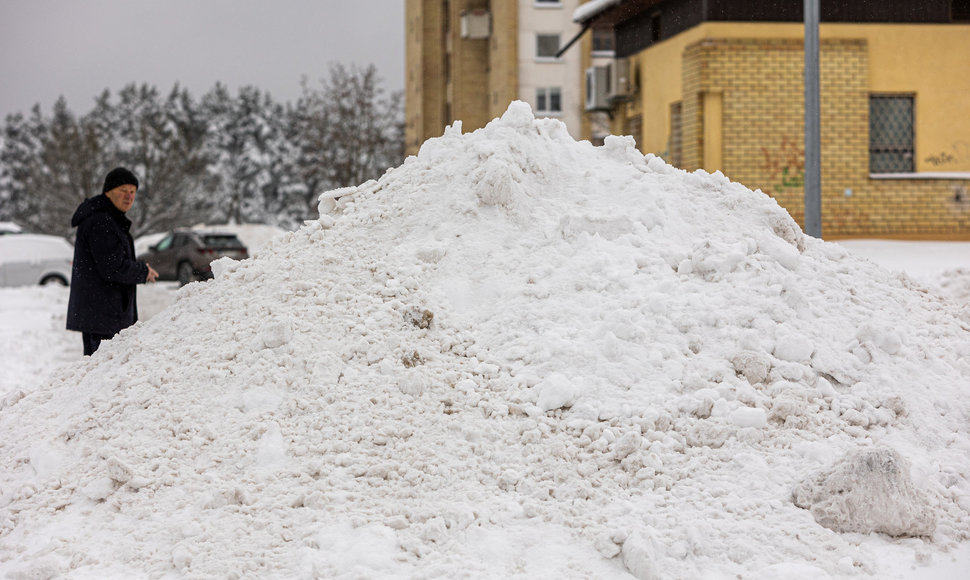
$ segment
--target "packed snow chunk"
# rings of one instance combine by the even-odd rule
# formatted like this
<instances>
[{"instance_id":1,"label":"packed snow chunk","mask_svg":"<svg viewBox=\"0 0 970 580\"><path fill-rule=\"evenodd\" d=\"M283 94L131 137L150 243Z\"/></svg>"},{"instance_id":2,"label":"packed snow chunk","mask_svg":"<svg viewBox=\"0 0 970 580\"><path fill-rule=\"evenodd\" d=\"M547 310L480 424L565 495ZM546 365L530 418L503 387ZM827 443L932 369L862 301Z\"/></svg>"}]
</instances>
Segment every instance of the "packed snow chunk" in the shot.
<instances>
[{"instance_id":1,"label":"packed snow chunk","mask_svg":"<svg viewBox=\"0 0 970 580\"><path fill-rule=\"evenodd\" d=\"M339 200L344 199L345 201L353 198L358 190L357 186L339 188L322 193L319 197L318 211L321 216L327 216L335 212ZM332 221L327 220L326 228L332 227Z\"/></svg>"},{"instance_id":2,"label":"packed snow chunk","mask_svg":"<svg viewBox=\"0 0 970 580\"><path fill-rule=\"evenodd\" d=\"M732 364L737 374L744 377L751 384L763 383L767 380L771 367L771 360L769 356L762 352L758 351L749 350L740 352L731 359Z\"/></svg>"},{"instance_id":3,"label":"packed snow chunk","mask_svg":"<svg viewBox=\"0 0 970 580\"><path fill-rule=\"evenodd\" d=\"M761 253L771 258L784 267L790 270L796 270L801 256L798 248L787 241L777 236L769 234L763 234L758 240L758 248Z\"/></svg>"},{"instance_id":4,"label":"packed snow chunk","mask_svg":"<svg viewBox=\"0 0 970 580\"><path fill-rule=\"evenodd\" d=\"M766 426L767 422L767 414L765 410L760 408L741 407L731 412L729 416L732 423L740 427L760 428Z\"/></svg>"},{"instance_id":5,"label":"packed snow chunk","mask_svg":"<svg viewBox=\"0 0 970 580\"><path fill-rule=\"evenodd\" d=\"M622 560L629 573L638 580L659 580L661 576L658 567L656 542L651 533L638 530L629 535L623 544L622 551Z\"/></svg>"},{"instance_id":6,"label":"packed snow chunk","mask_svg":"<svg viewBox=\"0 0 970 580\"><path fill-rule=\"evenodd\" d=\"M104 500L114 492L116 488L116 483L109 477L102 477L93 480L84 485L80 490L81 495L95 501Z\"/></svg>"},{"instance_id":7,"label":"packed snow chunk","mask_svg":"<svg viewBox=\"0 0 970 580\"><path fill-rule=\"evenodd\" d=\"M891 355L895 355L899 353L902 347L902 340L896 332L887 328L880 329L872 325L862 325L856 335L856 340L859 346L861 346L871 353L872 351L871 346L874 346L886 353Z\"/></svg>"},{"instance_id":8,"label":"packed snow chunk","mask_svg":"<svg viewBox=\"0 0 970 580\"><path fill-rule=\"evenodd\" d=\"M562 408L567 408L573 406L579 397L579 389L573 382L561 373L553 373L544 380L536 385L538 396L536 404L543 411L549 411Z\"/></svg>"},{"instance_id":9,"label":"packed snow chunk","mask_svg":"<svg viewBox=\"0 0 970 580\"><path fill-rule=\"evenodd\" d=\"M219 279L238 268L241 262L229 257L223 257L211 262L211 270L214 278Z\"/></svg>"},{"instance_id":10,"label":"packed snow chunk","mask_svg":"<svg viewBox=\"0 0 970 580\"><path fill-rule=\"evenodd\" d=\"M806 362L810 361L815 349L814 345L810 339L803 335L790 332L786 332L781 334L777 337L773 355L782 360L792 362Z\"/></svg>"},{"instance_id":11,"label":"packed snow chunk","mask_svg":"<svg viewBox=\"0 0 970 580\"><path fill-rule=\"evenodd\" d=\"M289 325L283 322L271 322L262 329L261 336L262 344L265 348L274 349L279 347L289 342L292 337L292 331Z\"/></svg>"},{"instance_id":12,"label":"packed snow chunk","mask_svg":"<svg viewBox=\"0 0 970 580\"><path fill-rule=\"evenodd\" d=\"M936 517L925 494L915 486L911 479L909 462L892 448L874 448L850 453L829 469L796 487L793 493L793 502L799 507L810 510L817 523L825 527L842 533L882 533L892 536L930 536L936 528Z\"/></svg>"},{"instance_id":13,"label":"packed snow chunk","mask_svg":"<svg viewBox=\"0 0 970 580\"><path fill-rule=\"evenodd\" d=\"M480 168L473 174L473 181L478 184L477 194L482 205L510 207L518 194L516 181L509 166L499 158L491 155Z\"/></svg>"},{"instance_id":14,"label":"packed snow chunk","mask_svg":"<svg viewBox=\"0 0 970 580\"><path fill-rule=\"evenodd\" d=\"M528 103L521 101L513 101L501 118L501 125L514 129L524 133L535 131L535 118L531 107Z\"/></svg>"}]
</instances>

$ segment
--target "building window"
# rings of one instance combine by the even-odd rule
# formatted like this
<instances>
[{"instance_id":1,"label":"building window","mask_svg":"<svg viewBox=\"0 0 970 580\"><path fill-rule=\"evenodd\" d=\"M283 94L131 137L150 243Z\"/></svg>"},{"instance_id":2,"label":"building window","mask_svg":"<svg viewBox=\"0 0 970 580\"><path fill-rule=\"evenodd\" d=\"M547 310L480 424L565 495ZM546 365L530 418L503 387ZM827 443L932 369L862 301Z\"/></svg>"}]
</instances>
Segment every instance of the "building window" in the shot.
<instances>
[{"instance_id":1,"label":"building window","mask_svg":"<svg viewBox=\"0 0 970 580\"><path fill-rule=\"evenodd\" d=\"M682 157L683 153L682 140L682 102L678 101L670 105L670 129L668 159L665 160L671 165L678 167L682 167Z\"/></svg>"},{"instance_id":2,"label":"building window","mask_svg":"<svg viewBox=\"0 0 970 580\"><path fill-rule=\"evenodd\" d=\"M910 95L870 95L869 137L870 173L905 173L914 172L914 98Z\"/></svg>"},{"instance_id":3,"label":"building window","mask_svg":"<svg viewBox=\"0 0 970 580\"><path fill-rule=\"evenodd\" d=\"M592 36L592 51L595 53L613 53L615 50L615 43L614 32L612 28L594 28Z\"/></svg>"},{"instance_id":4,"label":"building window","mask_svg":"<svg viewBox=\"0 0 970 580\"><path fill-rule=\"evenodd\" d=\"M555 59L560 47L560 34L537 34L536 53L537 58L542 59Z\"/></svg>"},{"instance_id":5,"label":"building window","mask_svg":"<svg viewBox=\"0 0 970 580\"><path fill-rule=\"evenodd\" d=\"M536 105L536 112L545 114L562 112L562 104L561 89L558 87L537 88Z\"/></svg>"}]
</instances>

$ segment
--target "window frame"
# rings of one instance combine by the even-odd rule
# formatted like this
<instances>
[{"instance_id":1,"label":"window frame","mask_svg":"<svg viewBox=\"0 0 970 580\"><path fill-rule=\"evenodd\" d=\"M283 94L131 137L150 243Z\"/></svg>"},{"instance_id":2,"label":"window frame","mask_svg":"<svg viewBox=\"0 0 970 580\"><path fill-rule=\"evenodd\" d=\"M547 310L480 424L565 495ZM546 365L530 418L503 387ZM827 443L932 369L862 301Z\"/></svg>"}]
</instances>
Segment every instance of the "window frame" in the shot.
<instances>
[{"instance_id":1,"label":"window frame","mask_svg":"<svg viewBox=\"0 0 970 580\"><path fill-rule=\"evenodd\" d=\"M606 57L611 58L615 55L616 47L616 38L615 31L611 28L608 29L604 27L605 28L592 28L592 36L593 46L591 50L591 57ZM609 30L609 36L610 34L612 49L596 49L596 42L597 34L602 35L605 30Z\"/></svg>"},{"instance_id":2,"label":"window frame","mask_svg":"<svg viewBox=\"0 0 970 580\"><path fill-rule=\"evenodd\" d=\"M560 116L564 113L562 87L556 86L547 86L545 87L536 87L536 92L535 113L547 116ZM558 93L558 98L559 110L551 109L554 91ZM540 103L544 101L548 104L546 108L541 108Z\"/></svg>"},{"instance_id":3,"label":"window frame","mask_svg":"<svg viewBox=\"0 0 970 580\"><path fill-rule=\"evenodd\" d=\"M869 110L868 125L868 170L870 175L913 174L917 172L916 163L916 130L917 126L916 109L916 93L906 92L908 93L870 93L868 99ZM873 104L880 99L908 100L909 104L909 145L901 147L891 143L874 143L872 130L873 116ZM908 154L909 169L881 170L877 171L874 167L874 153L897 153L902 155L904 160Z\"/></svg>"},{"instance_id":4,"label":"window frame","mask_svg":"<svg viewBox=\"0 0 970 580\"><path fill-rule=\"evenodd\" d=\"M536 42L535 43L535 58L537 62L543 62L552 63L561 62L561 58L555 56L561 47L562 37L561 33L541 33L537 32L535 35ZM551 56L540 55L540 37L556 37L556 48Z\"/></svg>"}]
</instances>

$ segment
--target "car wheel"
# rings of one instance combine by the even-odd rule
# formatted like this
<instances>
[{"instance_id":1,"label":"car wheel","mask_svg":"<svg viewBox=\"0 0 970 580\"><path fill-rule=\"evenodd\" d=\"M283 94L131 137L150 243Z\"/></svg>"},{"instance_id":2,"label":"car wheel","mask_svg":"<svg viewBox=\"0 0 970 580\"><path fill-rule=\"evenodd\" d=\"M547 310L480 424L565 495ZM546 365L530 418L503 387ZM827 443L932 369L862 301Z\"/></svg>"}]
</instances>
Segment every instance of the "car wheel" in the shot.
<instances>
[{"instance_id":1,"label":"car wheel","mask_svg":"<svg viewBox=\"0 0 970 580\"><path fill-rule=\"evenodd\" d=\"M61 276L52 274L44 277L40 282L40 284L45 286L49 284L57 284L63 286L67 286L68 284L67 280Z\"/></svg>"},{"instance_id":2,"label":"car wheel","mask_svg":"<svg viewBox=\"0 0 970 580\"><path fill-rule=\"evenodd\" d=\"M183 262L179 265L177 275L181 287L195 280L193 269L191 264L187 262Z\"/></svg>"}]
</instances>

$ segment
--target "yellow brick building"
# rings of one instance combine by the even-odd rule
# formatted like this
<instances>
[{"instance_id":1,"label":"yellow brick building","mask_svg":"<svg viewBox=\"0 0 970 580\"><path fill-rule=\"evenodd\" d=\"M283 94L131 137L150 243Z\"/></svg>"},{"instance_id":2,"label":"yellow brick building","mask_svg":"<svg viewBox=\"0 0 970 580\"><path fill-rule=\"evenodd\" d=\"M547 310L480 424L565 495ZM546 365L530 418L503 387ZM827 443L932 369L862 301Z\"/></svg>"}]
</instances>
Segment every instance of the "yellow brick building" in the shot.
<instances>
[{"instance_id":1,"label":"yellow brick building","mask_svg":"<svg viewBox=\"0 0 970 580\"><path fill-rule=\"evenodd\" d=\"M826 238L857 236L970 239L970 75L970 2L945 0L894 3L870 13L823 1L820 50L822 166L822 230ZM803 33L800 4L772 14L770 5L757 11L741 0L677 1L627 0L602 3L580 15L584 25L612 28L616 33L617 56L633 80L628 95L609 101L613 132L632 134L643 152L651 152L684 169L719 170L732 179L772 195L801 223L804 218L804 70ZM692 7L708 9L708 13L690 13Z\"/></svg>"}]
</instances>

